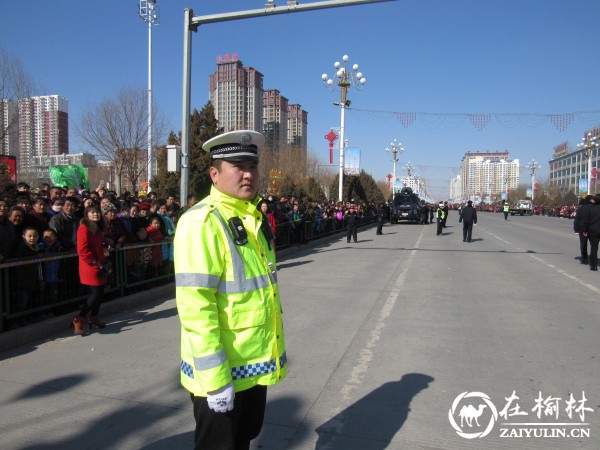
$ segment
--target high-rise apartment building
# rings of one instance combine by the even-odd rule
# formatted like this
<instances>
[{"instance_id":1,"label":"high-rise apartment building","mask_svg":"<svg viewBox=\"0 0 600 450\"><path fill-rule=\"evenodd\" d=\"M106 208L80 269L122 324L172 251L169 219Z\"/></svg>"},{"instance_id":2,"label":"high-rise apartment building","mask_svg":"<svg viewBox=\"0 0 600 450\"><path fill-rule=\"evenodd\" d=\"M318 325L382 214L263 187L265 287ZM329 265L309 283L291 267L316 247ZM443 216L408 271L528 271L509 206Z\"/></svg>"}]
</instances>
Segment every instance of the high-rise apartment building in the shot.
<instances>
[{"instance_id":1,"label":"high-rise apartment building","mask_svg":"<svg viewBox=\"0 0 600 450\"><path fill-rule=\"evenodd\" d=\"M7 99L0 99L0 154L5 155L18 156L18 112L17 105L14 101Z\"/></svg>"},{"instance_id":2,"label":"high-rise apartment building","mask_svg":"<svg viewBox=\"0 0 600 450\"><path fill-rule=\"evenodd\" d=\"M280 94L278 90L274 89L264 90L263 99L263 121L264 119L263 133L265 137L265 143L267 148L283 148L287 147L288 135L288 99Z\"/></svg>"},{"instance_id":3,"label":"high-rise apartment building","mask_svg":"<svg viewBox=\"0 0 600 450\"><path fill-rule=\"evenodd\" d=\"M509 151L497 152L478 152L475 153L471 152L466 153L462 160L461 171L461 180L462 200L468 200L492 202L500 200L508 191L516 189L519 183L519 159L509 161Z\"/></svg>"},{"instance_id":4,"label":"high-rise apartment building","mask_svg":"<svg viewBox=\"0 0 600 450\"><path fill-rule=\"evenodd\" d=\"M68 103L66 99L57 95L51 95L19 99L18 104L18 128L19 150L17 157L19 171L25 171L35 165L36 158L69 153Z\"/></svg>"},{"instance_id":5,"label":"high-rise apartment building","mask_svg":"<svg viewBox=\"0 0 600 450\"><path fill-rule=\"evenodd\" d=\"M450 198L454 202L459 202L463 200L461 180L461 176L460 175L450 180Z\"/></svg>"},{"instance_id":6,"label":"high-rise apartment building","mask_svg":"<svg viewBox=\"0 0 600 450\"><path fill-rule=\"evenodd\" d=\"M288 107L288 130L287 143L293 148L301 149L306 155L307 149L307 133L308 113L298 104L290 104Z\"/></svg>"},{"instance_id":7,"label":"high-rise apartment building","mask_svg":"<svg viewBox=\"0 0 600 450\"><path fill-rule=\"evenodd\" d=\"M245 129L263 132L263 75L252 67L243 67L242 62L237 59L237 54L231 57L227 56L223 59L217 58L217 71L209 76L209 98L214 107L219 126L223 128L225 132L236 130Z\"/></svg>"},{"instance_id":8,"label":"high-rise apartment building","mask_svg":"<svg viewBox=\"0 0 600 450\"><path fill-rule=\"evenodd\" d=\"M263 90L263 75L252 67L244 67L241 61L237 59L237 54L217 58L217 71L209 76L209 99L213 105L218 123L226 132L241 129L248 129L261 132L265 135L266 148L299 150L305 159L307 152L307 112L303 110L299 104L290 104L287 98L277 89Z\"/></svg>"}]
</instances>

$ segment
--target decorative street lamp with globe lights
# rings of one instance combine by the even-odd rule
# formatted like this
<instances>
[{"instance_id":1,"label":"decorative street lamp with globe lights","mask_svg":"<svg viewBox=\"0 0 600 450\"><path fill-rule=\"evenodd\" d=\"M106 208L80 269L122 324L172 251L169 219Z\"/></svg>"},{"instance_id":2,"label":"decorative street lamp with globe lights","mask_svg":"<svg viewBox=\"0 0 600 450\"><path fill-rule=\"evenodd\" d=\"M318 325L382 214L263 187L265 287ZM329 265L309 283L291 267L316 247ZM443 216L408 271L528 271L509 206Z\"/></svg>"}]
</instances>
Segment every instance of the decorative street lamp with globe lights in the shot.
<instances>
[{"instance_id":1,"label":"decorative street lamp with globe lights","mask_svg":"<svg viewBox=\"0 0 600 450\"><path fill-rule=\"evenodd\" d=\"M156 4L156 0L139 0L138 14L148 25L148 131L147 135L148 143L148 163L147 186L146 190L149 192L151 189L150 183L152 176L153 159L152 142L152 27L159 25L159 9Z\"/></svg>"},{"instance_id":2,"label":"decorative street lamp with globe lights","mask_svg":"<svg viewBox=\"0 0 600 450\"><path fill-rule=\"evenodd\" d=\"M403 169L407 171L408 178L410 179L412 172L415 168L412 164L411 162L407 162L403 168Z\"/></svg>"},{"instance_id":3,"label":"decorative street lamp with globe lights","mask_svg":"<svg viewBox=\"0 0 600 450\"><path fill-rule=\"evenodd\" d=\"M390 144L390 148L386 148L386 152L393 154L393 170L392 193L392 198L396 191L396 163L398 162L397 153L403 153L404 149L401 144L395 138Z\"/></svg>"},{"instance_id":4,"label":"decorative street lamp with globe lights","mask_svg":"<svg viewBox=\"0 0 600 450\"><path fill-rule=\"evenodd\" d=\"M348 55L344 55L342 59L344 63L335 62L334 67L337 71L333 78L329 78L326 73L322 74L322 79L330 90L335 89L334 82L340 87L341 95L341 102L334 102L334 105L339 106L341 110L341 118L340 137L339 141L340 149L339 176L339 200L343 202L343 187L344 165L344 153L345 149L344 145L345 121L345 109L350 106L351 102L347 98L347 89L353 86L359 89L366 84L366 80L361 72L358 72L358 64L354 64L351 71L347 71Z\"/></svg>"},{"instance_id":5,"label":"decorative street lamp with globe lights","mask_svg":"<svg viewBox=\"0 0 600 450\"><path fill-rule=\"evenodd\" d=\"M535 161L535 159L532 159L526 166L527 169L531 169L531 173L532 181L531 180L532 188L532 193L531 197L532 201L534 200L535 196L535 173L536 169L538 169L542 167L540 164Z\"/></svg>"},{"instance_id":6,"label":"decorative street lamp with globe lights","mask_svg":"<svg viewBox=\"0 0 600 450\"><path fill-rule=\"evenodd\" d=\"M578 144L578 147L582 149L586 149L587 166L587 195L592 195L592 189L591 187L593 175L592 164L592 149L598 148L600 144L597 136L594 136L589 132L585 134L585 138L582 138L582 143Z\"/></svg>"},{"instance_id":7,"label":"decorative street lamp with globe lights","mask_svg":"<svg viewBox=\"0 0 600 450\"><path fill-rule=\"evenodd\" d=\"M413 164L411 162L407 162L403 167L404 171L405 169L407 173L407 181L405 184L412 189L415 190L416 181L418 177L418 175L414 172L415 168Z\"/></svg>"}]
</instances>

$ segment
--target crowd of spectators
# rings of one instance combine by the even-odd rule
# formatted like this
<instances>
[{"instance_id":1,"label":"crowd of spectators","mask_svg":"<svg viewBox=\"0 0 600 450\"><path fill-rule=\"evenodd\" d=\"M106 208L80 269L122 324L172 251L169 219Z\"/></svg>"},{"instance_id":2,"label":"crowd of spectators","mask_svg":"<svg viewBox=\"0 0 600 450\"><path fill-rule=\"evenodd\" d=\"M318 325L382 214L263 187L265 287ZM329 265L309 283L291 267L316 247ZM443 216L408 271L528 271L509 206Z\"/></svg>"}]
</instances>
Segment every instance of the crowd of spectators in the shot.
<instances>
[{"instance_id":1,"label":"crowd of spectators","mask_svg":"<svg viewBox=\"0 0 600 450\"><path fill-rule=\"evenodd\" d=\"M574 204L569 204L567 205L550 206L542 205L535 205L533 208L533 214L538 215L552 217L557 217L573 219L575 215L578 205ZM482 203L477 206L477 210L488 212L502 212L502 203L486 204Z\"/></svg>"},{"instance_id":2,"label":"crowd of spectators","mask_svg":"<svg viewBox=\"0 0 600 450\"><path fill-rule=\"evenodd\" d=\"M39 263L27 262L41 257L76 254L77 230L86 207L95 203L99 206L102 214L101 227L104 234L104 244L114 261L119 250L124 252L129 280L134 282L154 278L164 269L169 270L173 262L173 251L171 239L175 232L177 216L186 208L181 208L174 195L161 200L152 192L142 198L125 191L119 196L102 185L95 190L86 189L82 186L75 188L64 188L42 184L39 188L31 189L29 184L20 182L11 196L0 197L0 263L24 263L10 268L12 272L9 277L11 281L10 310L12 314L56 303L61 293L67 298L78 295L80 286L74 286L73 280L78 280L77 258L42 259ZM146 245L159 242L163 244Z\"/></svg>"},{"instance_id":3,"label":"crowd of spectators","mask_svg":"<svg viewBox=\"0 0 600 450\"><path fill-rule=\"evenodd\" d=\"M267 206L266 214L276 237L276 241L284 241L289 236L290 245L299 245L306 242L308 235L316 237L342 230L346 224L348 215L352 209L360 219L374 220L376 213L377 205L360 201L335 202L337 201L323 202L313 201L309 199L292 196L284 197L267 196L264 201Z\"/></svg>"}]
</instances>

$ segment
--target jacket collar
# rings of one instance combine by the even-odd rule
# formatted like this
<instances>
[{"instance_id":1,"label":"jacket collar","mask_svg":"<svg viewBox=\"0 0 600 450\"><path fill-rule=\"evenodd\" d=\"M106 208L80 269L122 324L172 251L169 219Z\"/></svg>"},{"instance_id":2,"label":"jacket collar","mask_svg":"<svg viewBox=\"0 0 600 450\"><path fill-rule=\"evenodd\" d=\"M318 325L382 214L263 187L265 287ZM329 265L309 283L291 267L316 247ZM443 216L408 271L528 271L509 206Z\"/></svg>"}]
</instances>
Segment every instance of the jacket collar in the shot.
<instances>
[{"instance_id":1,"label":"jacket collar","mask_svg":"<svg viewBox=\"0 0 600 450\"><path fill-rule=\"evenodd\" d=\"M235 198L221 192L213 185L210 192L210 197L217 201L227 208L235 209L244 213L245 214L253 214L257 210L257 206L262 198L258 194L251 200L243 200Z\"/></svg>"}]
</instances>

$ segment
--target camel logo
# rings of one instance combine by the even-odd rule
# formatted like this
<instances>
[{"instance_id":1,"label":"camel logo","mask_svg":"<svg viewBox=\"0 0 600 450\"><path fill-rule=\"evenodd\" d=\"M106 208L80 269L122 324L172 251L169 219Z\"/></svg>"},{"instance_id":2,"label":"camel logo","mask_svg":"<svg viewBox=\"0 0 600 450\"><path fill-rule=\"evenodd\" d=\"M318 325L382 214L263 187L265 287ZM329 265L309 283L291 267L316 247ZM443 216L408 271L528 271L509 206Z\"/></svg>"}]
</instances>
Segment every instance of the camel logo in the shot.
<instances>
[{"instance_id":1,"label":"camel logo","mask_svg":"<svg viewBox=\"0 0 600 450\"><path fill-rule=\"evenodd\" d=\"M459 436L468 439L480 438L488 435L491 431L498 417L496 408L487 395L481 392L465 392L456 397L448 414L450 423ZM478 430L482 428L479 420L486 410L486 408L490 408L485 414L490 416L489 422L483 431L479 431L467 433L463 431L463 427L474 428ZM470 398L478 399L484 402L473 404L462 401ZM456 423L455 416L457 412L460 419L460 426Z\"/></svg>"}]
</instances>

